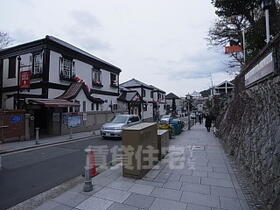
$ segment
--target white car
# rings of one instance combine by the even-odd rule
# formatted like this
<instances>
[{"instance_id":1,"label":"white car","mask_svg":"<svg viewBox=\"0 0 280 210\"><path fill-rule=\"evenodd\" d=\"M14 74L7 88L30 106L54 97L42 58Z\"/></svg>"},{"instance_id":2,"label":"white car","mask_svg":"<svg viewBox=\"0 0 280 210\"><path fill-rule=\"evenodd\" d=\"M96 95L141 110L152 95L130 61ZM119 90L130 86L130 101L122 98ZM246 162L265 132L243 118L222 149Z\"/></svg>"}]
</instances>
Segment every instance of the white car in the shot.
<instances>
[{"instance_id":1,"label":"white car","mask_svg":"<svg viewBox=\"0 0 280 210\"><path fill-rule=\"evenodd\" d=\"M113 119L109 122L104 124L101 128L100 133L103 138L110 137L116 137L121 138L122 136L122 130L127 127L137 124L141 122L140 118L136 115L122 114L121 115L117 115L113 117Z\"/></svg>"}]
</instances>

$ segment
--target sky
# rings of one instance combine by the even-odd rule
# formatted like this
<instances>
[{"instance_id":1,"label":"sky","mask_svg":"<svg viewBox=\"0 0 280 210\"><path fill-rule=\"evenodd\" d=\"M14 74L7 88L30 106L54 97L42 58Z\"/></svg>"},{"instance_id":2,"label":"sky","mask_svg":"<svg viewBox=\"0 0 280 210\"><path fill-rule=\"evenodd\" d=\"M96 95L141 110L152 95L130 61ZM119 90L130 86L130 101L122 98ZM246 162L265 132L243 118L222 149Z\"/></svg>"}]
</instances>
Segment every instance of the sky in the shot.
<instances>
[{"instance_id":1,"label":"sky","mask_svg":"<svg viewBox=\"0 0 280 210\"><path fill-rule=\"evenodd\" d=\"M234 77L226 73L228 59L221 48L212 48L206 44L208 31L216 19L215 8L211 5L210 0L199 0L193 1L177 0L80 0L1 0L0 31L8 32L12 39L14 45L40 39L48 35L52 35L78 47L122 69L120 76L120 82L124 82L130 79L134 78L148 84L153 85L167 92L173 92L179 96L183 96L194 91L201 91L210 87L212 74L214 86L226 80L230 80Z\"/></svg>"}]
</instances>

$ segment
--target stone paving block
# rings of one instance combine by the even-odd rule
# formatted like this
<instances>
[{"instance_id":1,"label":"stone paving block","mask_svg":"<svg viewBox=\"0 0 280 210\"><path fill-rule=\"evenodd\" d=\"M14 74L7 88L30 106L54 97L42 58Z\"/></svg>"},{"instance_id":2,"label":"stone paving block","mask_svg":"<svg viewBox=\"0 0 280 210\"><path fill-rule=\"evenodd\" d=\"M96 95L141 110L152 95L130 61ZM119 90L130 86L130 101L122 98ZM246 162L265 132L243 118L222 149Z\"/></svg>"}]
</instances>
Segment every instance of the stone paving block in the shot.
<instances>
[{"instance_id":1,"label":"stone paving block","mask_svg":"<svg viewBox=\"0 0 280 210\"><path fill-rule=\"evenodd\" d=\"M153 191L155 187L141 184L133 184L131 188L130 187L129 192L132 192L146 195L150 195L152 191Z\"/></svg>"},{"instance_id":2,"label":"stone paving block","mask_svg":"<svg viewBox=\"0 0 280 210\"><path fill-rule=\"evenodd\" d=\"M150 178L154 179L160 172L160 170L153 169L149 171L144 177L146 178Z\"/></svg>"},{"instance_id":3,"label":"stone paving block","mask_svg":"<svg viewBox=\"0 0 280 210\"><path fill-rule=\"evenodd\" d=\"M192 204L188 204L187 206L187 210L211 210L211 208L209 207L198 205Z\"/></svg>"},{"instance_id":4,"label":"stone paving block","mask_svg":"<svg viewBox=\"0 0 280 210\"><path fill-rule=\"evenodd\" d=\"M194 163L194 171L210 172L214 171L213 170L213 169L214 168L210 167L196 166Z\"/></svg>"},{"instance_id":5,"label":"stone paving block","mask_svg":"<svg viewBox=\"0 0 280 210\"><path fill-rule=\"evenodd\" d=\"M116 180L115 178L105 177L103 177L99 175L98 177L94 177L92 180L93 185L97 184L100 185L105 186Z\"/></svg>"},{"instance_id":6,"label":"stone paving block","mask_svg":"<svg viewBox=\"0 0 280 210\"><path fill-rule=\"evenodd\" d=\"M113 201L122 203L123 201L127 199L127 198L131 193L124 191L110 188L106 187L104 188L95 194L93 195L96 197Z\"/></svg>"},{"instance_id":7,"label":"stone paving block","mask_svg":"<svg viewBox=\"0 0 280 210\"><path fill-rule=\"evenodd\" d=\"M154 179L160 179L167 180L168 178L171 174L172 173L159 173L157 177Z\"/></svg>"},{"instance_id":8,"label":"stone paving block","mask_svg":"<svg viewBox=\"0 0 280 210\"><path fill-rule=\"evenodd\" d=\"M190 192L199 193L210 195L210 186L208 185L197 184L183 183L182 188L181 186L181 191L186 191Z\"/></svg>"},{"instance_id":9,"label":"stone paving block","mask_svg":"<svg viewBox=\"0 0 280 210\"><path fill-rule=\"evenodd\" d=\"M216 186L227 187L233 187L233 185L231 181L223 179L209 178L202 178L201 183L203 184Z\"/></svg>"},{"instance_id":10,"label":"stone paving block","mask_svg":"<svg viewBox=\"0 0 280 210\"><path fill-rule=\"evenodd\" d=\"M228 169L225 167L213 167L213 172L224 173L229 173Z\"/></svg>"},{"instance_id":11,"label":"stone paving block","mask_svg":"<svg viewBox=\"0 0 280 210\"><path fill-rule=\"evenodd\" d=\"M179 201L180 198L182 193L181 191L169 189L161 188L156 187L152 192L151 195L152 196L160 198L170 199L171 200L175 200Z\"/></svg>"},{"instance_id":12,"label":"stone paving block","mask_svg":"<svg viewBox=\"0 0 280 210\"><path fill-rule=\"evenodd\" d=\"M139 208L142 208L147 209L151 206L155 199L154 197L144 195L133 193L124 201L124 205L125 204Z\"/></svg>"},{"instance_id":13,"label":"stone paving block","mask_svg":"<svg viewBox=\"0 0 280 210\"><path fill-rule=\"evenodd\" d=\"M237 198L237 195L234 189L235 188L228 187L212 186L211 187L211 195L218 196L222 196L232 198Z\"/></svg>"},{"instance_id":14,"label":"stone paving block","mask_svg":"<svg viewBox=\"0 0 280 210\"><path fill-rule=\"evenodd\" d=\"M173 173L169 176L168 181L179 181L181 176L180 174L175 174Z\"/></svg>"},{"instance_id":15,"label":"stone paving block","mask_svg":"<svg viewBox=\"0 0 280 210\"><path fill-rule=\"evenodd\" d=\"M112 201L101 199L93 196L84 201L76 207L77 209L84 210L106 210L109 206L113 204L113 202Z\"/></svg>"},{"instance_id":16,"label":"stone paving block","mask_svg":"<svg viewBox=\"0 0 280 210\"><path fill-rule=\"evenodd\" d=\"M181 190L180 189L182 185L182 182L174 181L169 181L165 183L163 187L165 188L177 190Z\"/></svg>"},{"instance_id":17,"label":"stone paving block","mask_svg":"<svg viewBox=\"0 0 280 210\"><path fill-rule=\"evenodd\" d=\"M164 183L151 181L145 180L135 180L137 181L134 183L138 184L149 185L150 186L161 187L165 184Z\"/></svg>"},{"instance_id":18,"label":"stone paving block","mask_svg":"<svg viewBox=\"0 0 280 210\"><path fill-rule=\"evenodd\" d=\"M231 181L231 178L229 174L228 173L224 173L212 172L208 172L208 177L211 178L228 179L227 180Z\"/></svg>"},{"instance_id":19,"label":"stone paving block","mask_svg":"<svg viewBox=\"0 0 280 210\"><path fill-rule=\"evenodd\" d=\"M200 177L188 176L182 175L180 181L183 182L191 183L196 184L200 184L201 177L200 179Z\"/></svg>"},{"instance_id":20,"label":"stone paving block","mask_svg":"<svg viewBox=\"0 0 280 210\"><path fill-rule=\"evenodd\" d=\"M206 171L200 171L194 170L192 174L192 176L203 177L208 177L208 172Z\"/></svg>"},{"instance_id":21,"label":"stone paving block","mask_svg":"<svg viewBox=\"0 0 280 210\"><path fill-rule=\"evenodd\" d=\"M122 176L118 178L114 181L120 181L133 182L133 184L136 180L136 179L125 177Z\"/></svg>"},{"instance_id":22,"label":"stone paving block","mask_svg":"<svg viewBox=\"0 0 280 210\"><path fill-rule=\"evenodd\" d=\"M36 208L35 210L70 210L74 207L67 206L59 203L57 203L51 200Z\"/></svg>"},{"instance_id":23,"label":"stone paving block","mask_svg":"<svg viewBox=\"0 0 280 210\"><path fill-rule=\"evenodd\" d=\"M190 203L198 205L202 205L208 207L219 207L219 199L218 197L204 194L189 192L184 191L181 198L181 201L184 202Z\"/></svg>"},{"instance_id":24,"label":"stone paving block","mask_svg":"<svg viewBox=\"0 0 280 210\"><path fill-rule=\"evenodd\" d=\"M121 181L114 181L108 185L106 186L108 187L121 190L127 191L133 184L133 182Z\"/></svg>"},{"instance_id":25,"label":"stone paving block","mask_svg":"<svg viewBox=\"0 0 280 210\"><path fill-rule=\"evenodd\" d=\"M153 203L149 210L186 210L187 204L176 201L160 199L158 197Z\"/></svg>"},{"instance_id":26,"label":"stone paving block","mask_svg":"<svg viewBox=\"0 0 280 210\"><path fill-rule=\"evenodd\" d=\"M107 210L138 210L138 208L131 206L126 205L119 203L114 202Z\"/></svg>"},{"instance_id":27,"label":"stone paving block","mask_svg":"<svg viewBox=\"0 0 280 210\"><path fill-rule=\"evenodd\" d=\"M251 209L248 204L246 200L243 200L241 199L239 200L243 210L250 210Z\"/></svg>"},{"instance_id":28,"label":"stone paving block","mask_svg":"<svg viewBox=\"0 0 280 210\"><path fill-rule=\"evenodd\" d=\"M239 199L229 198L224 197L220 197L221 204L221 208L223 209L232 210L242 210L242 207L239 201Z\"/></svg>"},{"instance_id":29,"label":"stone paving block","mask_svg":"<svg viewBox=\"0 0 280 210\"><path fill-rule=\"evenodd\" d=\"M171 173L171 177L173 174L182 175L190 175L188 176L192 175L192 173L193 171L189 169L185 168L186 169L174 169L172 175Z\"/></svg>"},{"instance_id":30,"label":"stone paving block","mask_svg":"<svg viewBox=\"0 0 280 210\"><path fill-rule=\"evenodd\" d=\"M75 207L83 201L89 198L90 197L83 194L77 192L73 192L69 191L62 194L54 199L53 200L58 203L65 204L68 206Z\"/></svg>"}]
</instances>

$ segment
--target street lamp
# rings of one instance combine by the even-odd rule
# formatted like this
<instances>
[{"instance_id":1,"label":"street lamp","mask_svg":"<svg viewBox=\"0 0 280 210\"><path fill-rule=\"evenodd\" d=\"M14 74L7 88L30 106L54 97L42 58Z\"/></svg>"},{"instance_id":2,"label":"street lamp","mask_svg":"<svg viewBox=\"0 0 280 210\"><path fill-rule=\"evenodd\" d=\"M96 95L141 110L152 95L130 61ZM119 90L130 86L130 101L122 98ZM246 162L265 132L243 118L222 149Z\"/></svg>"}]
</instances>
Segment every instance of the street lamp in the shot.
<instances>
[{"instance_id":1,"label":"street lamp","mask_svg":"<svg viewBox=\"0 0 280 210\"><path fill-rule=\"evenodd\" d=\"M269 43L270 41L270 33L269 18L269 9L272 4L273 4L274 0L262 0L261 5L262 8L265 12L266 28L266 42Z\"/></svg>"},{"instance_id":2,"label":"street lamp","mask_svg":"<svg viewBox=\"0 0 280 210\"><path fill-rule=\"evenodd\" d=\"M188 129L189 131L191 127L190 124L191 120L190 122L190 105L191 97L188 93L188 95L186 95L186 97L188 108Z\"/></svg>"}]
</instances>

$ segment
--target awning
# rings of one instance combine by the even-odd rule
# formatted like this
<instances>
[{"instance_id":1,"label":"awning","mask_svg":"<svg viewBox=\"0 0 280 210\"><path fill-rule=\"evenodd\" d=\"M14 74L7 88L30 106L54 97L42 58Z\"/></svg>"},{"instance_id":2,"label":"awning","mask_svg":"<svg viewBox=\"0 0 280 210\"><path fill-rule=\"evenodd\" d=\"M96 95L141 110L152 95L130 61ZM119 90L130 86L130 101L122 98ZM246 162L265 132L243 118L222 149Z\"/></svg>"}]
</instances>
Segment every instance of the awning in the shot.
<instances>
[{"instance_id":1,"label":"awning","mask_svg":"<svg viewBox=\"0 0 280 210\"><path fill-rule=\"evenodd\" d=\"M28 103L42 105L46 107L61 107L61 108L65 107L69 107L80 106L80 104L76 102L73 102L61 99L30 99L29 98Z\"/></svg>"}]
</instances>

